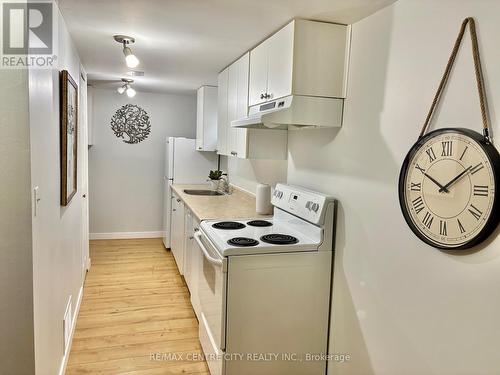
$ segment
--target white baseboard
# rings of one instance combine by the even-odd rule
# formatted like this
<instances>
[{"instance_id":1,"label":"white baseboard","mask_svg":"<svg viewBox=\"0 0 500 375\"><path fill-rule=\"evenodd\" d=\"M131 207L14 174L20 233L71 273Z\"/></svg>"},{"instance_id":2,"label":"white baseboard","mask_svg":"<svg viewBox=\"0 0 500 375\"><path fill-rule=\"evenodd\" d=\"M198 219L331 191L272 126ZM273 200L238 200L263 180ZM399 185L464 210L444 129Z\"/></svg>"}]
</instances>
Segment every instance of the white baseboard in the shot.
<instances>
[{"instance_id":1,"label":"white baseboard","mask_svg":"<svg viewBox=\"0 0 500 375\"><path fill-rule=\"evenodd\" d=\"M161 238L165 235L163 231L153 231L151 232L121 232L99 233L89 233L90 240L114 239L125 239L148 238Z\"/></svg>"},{"instance_id":2,"label":"white baseboard","mask_svg":"<svg viewBox=\"0 0 500 375\"><path fill-rule=\"evenodd\" d=\"M81 304L83 295L83 288L84 286L82 285L79 292L78 296L77 303L75 310L73 314L72 324L70 338L69 342L68 349L63 357L62 361L58 375L63 375L65 374L68 361L71 350L72 342L76 326L77 319L78 317Z\"/></svg>"}]
</instances>

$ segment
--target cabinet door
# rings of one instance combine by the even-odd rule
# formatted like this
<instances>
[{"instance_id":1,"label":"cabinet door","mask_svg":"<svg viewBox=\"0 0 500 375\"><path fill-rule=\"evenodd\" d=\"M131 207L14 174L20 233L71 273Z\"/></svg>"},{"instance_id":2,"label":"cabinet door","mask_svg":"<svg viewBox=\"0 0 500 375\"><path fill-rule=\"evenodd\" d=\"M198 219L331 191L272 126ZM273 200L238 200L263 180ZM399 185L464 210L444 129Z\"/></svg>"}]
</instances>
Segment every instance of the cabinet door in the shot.
<instances>
[{"instance_id":1,"label":"cabinet door","mask_svg":"<svg viewBox=\"0 0 500 375\"><path fill-rule=\"evenodd\" d=\"M217 140L217 87L209 86L201 86L197 92L197 121L196 144L196 149L199 151L215 151Z\"/></svg>"},{"instance_id":2,"label":"cabinet door","mask_svg":"<svg viewBox=\"0 0 500 375\"><path fill-rule=\"evenodd\" d=\"M267 90L268 100L272 100L278 98L291 95L292 91L293 63L294 35L295 22L292 22L268 39L269 47L269 56Z\"/></svg>"},{"instance_id":3,"label":"cabinet door","mask_svg":"<svg viewBox=\"0 0 500 375\"><path fill-rule=\"evenodd\" d=\"M250 52L250 69L249 92L249 105L252 106L266 101L267 99L260 97L266 94L267 90L268 72L268 50L269 40L266 40Z\"/></svg>"},{"instance_id":4,"label":"cabinet door","mask_svg":"<svg viewBox=\"0 0 500 375\"><path fill-rule=\"evenodd\" d=\"M185 209L184 224L185 228L184 243L184 277L189 290L192 292L193 262L193 254L194 230L192 226L192 215L190 209Z\"/></svg>"},{"instance_id":5,"label":"cabinet door","mask_svg":"<svg viewBox=\"0 0 500 375\"><path fill-rule=\"evenodd\" d=\"M180 274L183 274L184 256L184 204L178 197L174 195L172 212L171 247L172 253L176 262Z\"/></svg>"},{"instance_id":6,"label":"cabinet door","mask_svg":"<svg viewBox=\"0 0 500 375\"><path fill-rule=\"evenodd\" d=\"M238 61L229 66L228 71L228 101L228 122L227 135L228 153L233 156L237 155L236 154L237 138L236 140L237 133L237 129L231 127L231 121L236 120L237 118L238 92Z\"/></svg>"},{"instance_id":7,"label":"cabinet door","mask_svg":"<svg viewBox=\"0 0 500 375\"><path fill-rule=\"evenodd\" d=\"M250 54L246 53L237 61L238 67L238 77L237 100L237 118L243 118L247 116L248 112L249 82L249 72ZM247 158L247 139L248 129L235 129L235 148L236 156L240 158Z\"/></svg>"},{"instance_id":8,"label":"cabinet door","mask_svg":"<svg viewBox=\"0 0 500 375\"><path fill-rule=\"evenodd\" d=\"M203 88L199 88L197 92L197 110L196 143L196 149L199 150L203 150L204 143L203 140L204 135L203 130L203 123L204 119L203 117L204 97Z\"/></svg>"},{"instance_id":9,"label":"cabinet door","mask_svg":"<svg viewBox=\"0 0 500 375\"><path fill-rule=\"evenodd\" d=\"M200 272L200 267L202 266L203 256L201 252L194 239L191 240L192 244L190 249L191 249L192 262L191 263L191 284L190 288L191 298L191 303L196 314L199 320L201 319L200 310L200 305L198 291L198 275ZM191 227L193 228L193 237L195 232L199 231L199 227L200 223L193 214L192 219Z\"/></svg>"},{"instance_id":10,"label":"cabinet door","mask_svg":"<svg viewBox=\"0 0 500 375\"><path fill-rule=\"evenodd\" d=\"M217 132L217 153L220 155L228 155L227 138L228 116L228 102L227 104L228 96L228 70L227 68L219 74L218 79L218 89Z\"/></svg>"}]
</instances>

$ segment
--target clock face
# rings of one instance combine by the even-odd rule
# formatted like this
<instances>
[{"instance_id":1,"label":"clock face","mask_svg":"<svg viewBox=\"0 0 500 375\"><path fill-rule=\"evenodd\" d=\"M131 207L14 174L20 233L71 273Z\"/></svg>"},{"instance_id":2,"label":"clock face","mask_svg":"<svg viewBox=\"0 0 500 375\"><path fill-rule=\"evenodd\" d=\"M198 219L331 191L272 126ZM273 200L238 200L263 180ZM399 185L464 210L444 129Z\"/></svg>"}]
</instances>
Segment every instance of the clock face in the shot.
<instances>
[{"instance_id":1,"label":"clock face","mask_svg":"<svg viewBox=\"0 0 500 375\"><path fill-rule=\"evenodd\" d=\"M498 223L498 205L497 180L499 172L498 153L491 144L486 144L482 136L474 132L461 129L444 129L429 133L418 142L409 153L401 171L400 182L400 201L404 216L411 228L419 237L432 246L447 249L466 248L478 243L493 231Z\"/></svg>"}]
</instances>

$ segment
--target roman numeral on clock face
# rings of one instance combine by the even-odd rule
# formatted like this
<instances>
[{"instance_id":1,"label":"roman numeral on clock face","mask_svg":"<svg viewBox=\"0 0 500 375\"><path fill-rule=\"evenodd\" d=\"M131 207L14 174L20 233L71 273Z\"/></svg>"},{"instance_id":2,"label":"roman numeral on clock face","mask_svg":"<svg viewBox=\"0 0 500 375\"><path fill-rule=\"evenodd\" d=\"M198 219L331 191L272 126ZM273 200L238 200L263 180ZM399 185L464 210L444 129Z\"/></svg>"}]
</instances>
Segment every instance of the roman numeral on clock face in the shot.
<instances>
[{"instance_id":1,"label":"roman numeral on clock face","mask_svg":"<svg viewBox=\"0 0 500 375\"><path fill-rule=\"evenodd\" d=\"M421 191L422 184L420 183L415 183L411 182L411 191Z\"/></svg>"},{"instance_id":2,"label":"roman numeral on clock face","mask_svg":"<svg viewBox=\"0 0 500 375\"><path fill-rule=\"evenodd\" d=\"M451 141L446 141L442 142L442 152L441 156L451 156L453 151L453 142Z\"/></svg>"},{"instance_id":3,"label":"roman numeral on clock face","mask_svg":"<svg viewBox=\"0 0 500 375\"><path fill-rule=\"evenodd\" d=\"M466 231L459 219L457 219L457 223L461 234L465 233Z\"/></svg>"},{"instance_id":4,"label":"roman numeral on clock face","mask_svg":"<svg viewBox=\"0 0 500 375\"><path fill-rule=\"evenodd\" d=\"M473 175L485 167L484 166L482 163L479 163L479 164L473 167L470 171L472 175Z\"/></svg>"},{"instance_id":5,"label":"roman numeral on clock face","mask_svg":"<svg viewBox=\"0 0 500 375\"><path fill-rule=\"evenodd\" d=\"M488 197L488 193L489 191L488 186L482 185L474 185L473 192L474 196L479 196Z\"/></svg>"},{"instance_id":6,"label":"roman numeral on clock face","mask_svg":"<svg viewBox=\"0 0 500 375\"><path fill-rule=\"evenodd\" d=\"M476 207L472 204L470 204L470 208L468 210L474 217L478 221L483 213L482 211L481 211Z\"/></svg>"},{"instance_id":7,"label":"roman numeral on clock face","mask_svg":"<svg viewBox=\"0 0 500 375\"><path fill-rule=\"evenodd\" d=\"M419 166L419 164L416 164L415 168L419 170L422 174L425 173L425 169Z\"/></svg>"},{"instance_id":8,"label":"roman numeral on clock face","mask_svg":"<svg viewBox=\"0 0 500 375\"><path fill-rule=\"evenodd\" d=\"M445 236L447 236L447 225L446 221L440 220L440 235Z\"/></svg>"},{"instance_id":9,"label":"roman numeral on clock face","mask_svg":"<svg viewBox=\"0 0 500 375\"><path fill-rule=\"evenodd\" d=\"M458 160L462 160L468 148L468 147L467 145L461 155L460 159Z\"/></svg>"},{"instance_id":10,"label":"roman numeral on clock face","mask_svg":"<svg viewBox=\"0 0 500 375\"><path fill-rule=\"evenodd\" d=\"M426 212L422 221L425 226L429 229L430 229L432 224L433 220L434 217L428 212Z\"/></svg>"},{"instance_id":11,"label":"roman numeral on clock face","mask_svg":"<svg viewBox=\"0 0 500 375\"><path fill-rule=\"evenodd\" d=\"M427 154L429 158L429 162L433 162L436 158L436 156L432 148L432 147L427 150L426 151Z\"/></svg>"},{"instance_id":12,"label":"roman numeral on clock face","mask_svg":"<svg viewBox=\"0 0 500 375\"><path fill-rule=\"evenodd\" d=\"M422 197L418 197L412 201L414 209L415 209L416 214L419 214L424 208L424 203Z\"/></svg>"}]
</instances>

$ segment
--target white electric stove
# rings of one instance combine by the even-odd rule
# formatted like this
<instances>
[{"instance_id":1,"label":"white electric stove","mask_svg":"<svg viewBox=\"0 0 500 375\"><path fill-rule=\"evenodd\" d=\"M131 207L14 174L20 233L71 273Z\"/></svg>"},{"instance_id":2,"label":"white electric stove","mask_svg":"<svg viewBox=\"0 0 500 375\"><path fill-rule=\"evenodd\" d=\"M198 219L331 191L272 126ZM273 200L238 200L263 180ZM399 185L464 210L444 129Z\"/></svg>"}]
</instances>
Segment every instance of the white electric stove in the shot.
<instances>
[{"instance_id":1,"label":"white electric stove","mask_svg":"<svg viewBox=\"0 0 500 375\"><path fill-rule=\"evenodd\" d=\"M198 278L200 340L212 375L287 374L291 375L326 374L327 363L324 358L328 351L329 314L330 309L335 211L335 200L327 195L294 186L278 184L271 199L275 209L274 216L267 220L257 219L218 221L203 221L194 236L202 257Z\"/></svg>"}]
</instances>

